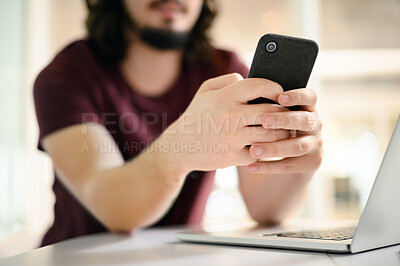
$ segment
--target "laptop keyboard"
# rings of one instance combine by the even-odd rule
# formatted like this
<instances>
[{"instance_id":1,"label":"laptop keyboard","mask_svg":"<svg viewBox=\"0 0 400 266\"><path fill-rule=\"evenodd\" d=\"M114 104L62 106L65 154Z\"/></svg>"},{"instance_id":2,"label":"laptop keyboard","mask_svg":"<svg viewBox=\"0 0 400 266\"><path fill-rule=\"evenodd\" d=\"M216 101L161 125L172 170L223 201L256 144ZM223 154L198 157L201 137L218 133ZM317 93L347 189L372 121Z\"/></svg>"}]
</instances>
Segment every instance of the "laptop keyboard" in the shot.
<instances>
[{"instance_id":1,"label":"laptop keyboard","mask_svg":"<svg viewBox=\"0 0 400 266\"><path fill-rule=\"evenodd\" d=\"M276 236L280 237L299 238L311 239L328 240L333 240L340 241L345 240L352 239L355 231L355 227L342 227L344 228L339 228L324 230L313 230L293 232L287 232L267 234L263 234L263 236Z\"/></svg>"}]
</instances>

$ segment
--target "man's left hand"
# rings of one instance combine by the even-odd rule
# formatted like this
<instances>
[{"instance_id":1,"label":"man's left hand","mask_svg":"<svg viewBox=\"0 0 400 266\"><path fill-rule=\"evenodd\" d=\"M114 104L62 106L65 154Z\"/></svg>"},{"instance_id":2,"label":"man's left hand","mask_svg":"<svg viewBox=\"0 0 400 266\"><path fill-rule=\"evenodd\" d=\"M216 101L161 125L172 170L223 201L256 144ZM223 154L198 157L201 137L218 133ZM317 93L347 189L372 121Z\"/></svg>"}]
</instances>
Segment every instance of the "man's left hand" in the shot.
<instances>
[{"instance_id":1,"label":"man's left hand","mask_svg":"<svg viewBox=\"0 0 400 266\"><path fill-rule=\"evenodd\" d=\"M284 129L291 132L291 138L269 143L254 143L249 150L252 157L260 160L249 165L248 168L250 172L255 173L283 174L290 173L314 172L320 166L322 159L322 146L323 142L321 136L322 123L316 111L317 95L313 90L306 88L287 91L279 95L278 102L282 107L300 106L299 111L291 111L271 113L265 114L262 120L262 127L269 129ZM263 159L272 158L275 157L282 157L282 160L260 161Z\"/></svg>"}]
</instances>

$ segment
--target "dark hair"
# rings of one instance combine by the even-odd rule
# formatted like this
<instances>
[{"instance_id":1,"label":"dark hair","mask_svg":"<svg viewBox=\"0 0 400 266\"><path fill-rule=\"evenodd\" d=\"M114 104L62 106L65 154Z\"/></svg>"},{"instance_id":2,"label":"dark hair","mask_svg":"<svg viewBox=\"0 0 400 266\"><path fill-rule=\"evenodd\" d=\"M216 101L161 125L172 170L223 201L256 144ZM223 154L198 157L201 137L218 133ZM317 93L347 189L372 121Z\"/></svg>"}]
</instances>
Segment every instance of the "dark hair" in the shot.
<instances>
[{"instance_id":1,"label":"dark hair","mask_svg":"<svg viewBox=\"0 0 400 266\"><path fill-rule=\"evenodd\" d=\"M101 61L114 64L120 62L125 56L128 43L127 38L125 33L126 27L132 23L131 19L126 11L122 0L86 0L88 11L88 16L86 20L86 26L88 33L89 44ZM208 30L211 26L217 13L215 0L204 0L201 12L199 17L191 32L187 46L186 46L183 60L186 63L203 62L209 60L212 49L208 34Z\"/></svg>"}]
</instances>

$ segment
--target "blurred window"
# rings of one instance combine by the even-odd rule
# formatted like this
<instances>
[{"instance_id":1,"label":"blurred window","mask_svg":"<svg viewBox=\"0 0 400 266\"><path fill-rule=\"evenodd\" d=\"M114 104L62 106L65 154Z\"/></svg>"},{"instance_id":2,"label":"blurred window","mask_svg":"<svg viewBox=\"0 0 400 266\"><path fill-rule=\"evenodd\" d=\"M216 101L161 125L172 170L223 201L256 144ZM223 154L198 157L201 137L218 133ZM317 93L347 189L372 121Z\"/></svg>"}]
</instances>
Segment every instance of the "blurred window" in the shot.
<instances>
[{"instance_id":1,"label":"blurred window","mask_svg":"<svg viewBox=\"0 0 400 266\"><path fill-rule=\"evenodd\" d=\"M24 131L23 118L24 100L25 64L25 48L24 44L26 39L25 18L25 5L23 0L17 0L13 1L0 1L0 15L1 19L0 32L0 42L1 46L0 53L0 122L1 126L0 135L0 240L4 239L10 234L17 231L22 226L24 217L25 196L27 191L23 142Z\"/></svg>"}]
</instances>

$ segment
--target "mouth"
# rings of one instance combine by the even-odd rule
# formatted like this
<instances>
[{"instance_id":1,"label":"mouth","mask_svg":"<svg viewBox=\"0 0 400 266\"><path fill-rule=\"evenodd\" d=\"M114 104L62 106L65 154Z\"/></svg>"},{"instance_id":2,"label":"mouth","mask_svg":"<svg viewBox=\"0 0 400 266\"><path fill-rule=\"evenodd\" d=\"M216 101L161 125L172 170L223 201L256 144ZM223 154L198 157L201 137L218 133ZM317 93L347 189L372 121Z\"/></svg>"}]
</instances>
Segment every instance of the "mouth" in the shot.
<instances>
[{"instance_id":1,"label":"mouth","mask_svg":"<svg viewBox=\"0 0 400 266\"><path fill-rule=\"evenodd\" d=\"M182 2L183 1L177 0L154 0L150 5L150 9L155 11L160 12L163 17L168 20L171 20L180 15L186 12L186 8Z\"/></svg>"}]
</instances>

